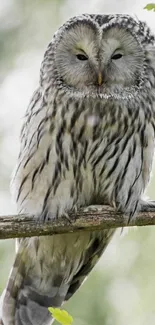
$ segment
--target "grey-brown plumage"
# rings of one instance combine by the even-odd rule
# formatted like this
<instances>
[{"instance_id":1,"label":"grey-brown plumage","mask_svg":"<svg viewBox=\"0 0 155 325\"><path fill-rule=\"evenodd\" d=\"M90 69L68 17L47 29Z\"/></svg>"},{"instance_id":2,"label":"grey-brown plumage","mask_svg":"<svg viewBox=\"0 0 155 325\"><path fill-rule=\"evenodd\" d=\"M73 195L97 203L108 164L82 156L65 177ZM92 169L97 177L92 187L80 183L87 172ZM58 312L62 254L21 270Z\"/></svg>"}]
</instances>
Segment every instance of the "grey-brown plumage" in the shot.
<instances>
[{"instance_id":1,"label":"grey-brown plumage","mask_svg":"<svg viewBox=\"0 0 155 325\"><path fill-rule=\"evenodd\" d=\"M155 39L146 24L126 15L82 15L71 19L58 30L46 51L41 68L40 84L32 99L26 114L21 134L21 148L12 184L12 191L17 202L18 212L30 214L43 221L58 218L72 209L93 204L107 204L123 211L129 219L140 209L155 208L154 202L148 203L142 200L142 196L149 180L154 150L155 112ZM44 325L52 323L48 310L48 306L61 306L64 301L68 300L77 289L94 266L106 247L115 230L105 230L101 231L69 234L45 237L26 238L21 240L13 268L2 301L1 324L8 325Z\"/></svg>"}]
</instances>

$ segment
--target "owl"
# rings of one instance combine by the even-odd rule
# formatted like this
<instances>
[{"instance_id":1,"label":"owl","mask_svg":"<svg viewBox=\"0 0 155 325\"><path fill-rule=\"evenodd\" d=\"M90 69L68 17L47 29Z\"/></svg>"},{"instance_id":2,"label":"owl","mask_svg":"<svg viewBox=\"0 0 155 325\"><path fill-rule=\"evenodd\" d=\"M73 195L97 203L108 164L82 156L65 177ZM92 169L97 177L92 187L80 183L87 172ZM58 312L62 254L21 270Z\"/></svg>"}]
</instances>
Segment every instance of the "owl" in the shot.
<instances>
[{"instance_id":1,"label":"owl","mask_svg":"<svg viewBox=\"0 0 155 325\"><path fill-rule=\"evenodd\" d=\"M150 177L155 143L155 38L145 23L128 15L106 15L84 14L68 21L56 32L45 53L41 67L39 85L32 98L26 113L20 137L21 146L16 168L12 182L12 192L17 205L17 212L29 215L34 215L34 219L44 222L53 220L85 206L101 204L110 206L123 213L128 221L139 211L155 210L155 202L146 202L143 198L143 194ZM51 317L48 310L48 306L59 307L73 295L93 268L108 244L114 233L114 229L91 231L39 237L25 238L20 241L12 271L2 297L1 306L1 325L46 325L51 324Z\"/></svg>"}]
</instances>

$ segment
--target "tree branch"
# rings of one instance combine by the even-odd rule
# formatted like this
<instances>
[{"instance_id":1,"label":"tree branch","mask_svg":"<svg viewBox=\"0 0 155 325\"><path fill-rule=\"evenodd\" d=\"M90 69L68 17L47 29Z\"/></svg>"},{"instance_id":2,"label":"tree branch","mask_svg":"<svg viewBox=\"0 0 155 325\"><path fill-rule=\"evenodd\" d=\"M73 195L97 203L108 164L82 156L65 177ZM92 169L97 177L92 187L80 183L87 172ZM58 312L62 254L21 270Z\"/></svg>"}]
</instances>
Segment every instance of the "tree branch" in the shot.
<instances>
[{"instance_id":1,"label":"tree branch","mask_svg":"<svg viewBox=\"0 0 155 325\"><path fill-rule=\"evenodd\" d=\"M69 215L70 221L65 217L53 220L45 223L39 222L33 217L22 215L0 216L0 239L27 237L49 235L81 231L89 231L105 229L110 228L114 228L132 226L142 226L155 225L155 212L146 212L138 213L135 218L131 220L130 225L127 223L127 219L119 212L108 206L89 206L89 207L81 209L76 213L71 212Z\"/></svg>"}]
</instances>

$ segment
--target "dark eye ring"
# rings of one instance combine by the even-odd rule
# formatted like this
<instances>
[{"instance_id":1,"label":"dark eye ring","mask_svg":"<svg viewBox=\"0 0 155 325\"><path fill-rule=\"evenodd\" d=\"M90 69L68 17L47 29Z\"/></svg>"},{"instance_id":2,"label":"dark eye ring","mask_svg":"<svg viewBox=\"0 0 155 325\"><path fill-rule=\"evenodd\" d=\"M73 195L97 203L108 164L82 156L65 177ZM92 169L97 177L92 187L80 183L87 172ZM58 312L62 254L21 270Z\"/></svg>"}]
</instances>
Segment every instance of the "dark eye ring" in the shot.
<instances>
[{"instance_id":1,"label":"dark eye ring","mask_svg":"<svg viewBox=\"0 0 155 325\"><path fill-rule=\"evenodd\" d=\"M123 55L120 53L116 53L118 54L114 54L111 59L114 60L120 59Z\"/></svg>"},{"instance_id":2,"label":"dark eye ring","mask_svg":"<svg viewBox=\"0 0 155 325\"><path fill-rule=\"evenodd\" d=\"M76 56L78 60L83 61L88 60L88 57L83 54L77 54Z\"/></svg>"}]
</instances>

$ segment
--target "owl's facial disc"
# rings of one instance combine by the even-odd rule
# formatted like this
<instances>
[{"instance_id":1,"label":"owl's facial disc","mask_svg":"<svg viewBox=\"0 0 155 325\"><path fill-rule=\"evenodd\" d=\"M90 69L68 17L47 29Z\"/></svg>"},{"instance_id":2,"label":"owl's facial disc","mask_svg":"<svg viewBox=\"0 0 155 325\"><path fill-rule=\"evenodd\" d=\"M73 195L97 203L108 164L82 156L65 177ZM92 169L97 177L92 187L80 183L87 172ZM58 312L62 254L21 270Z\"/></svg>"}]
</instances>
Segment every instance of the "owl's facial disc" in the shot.
<instances>
[{"instance_id":1,"label":"owl's facial disc","mask_svg":"<svg viewBox=\"0 0 155 325\"><path fill-rule=\"evenodd\" d=\"M85 94L86 96L115 97L121 93L123 98L126 93L133 94L139 89L143 81L144 76L144 52L140 44L130 31L123 28L114 26L106 28L102 27L98 28L94 25L81 23L78 22L78 24L74 24L61 38L57 45L55 56L56 65L58 70L58 75L64 86L69 88L73 91L80 94Z\"/></svg>"}]
</instances>

